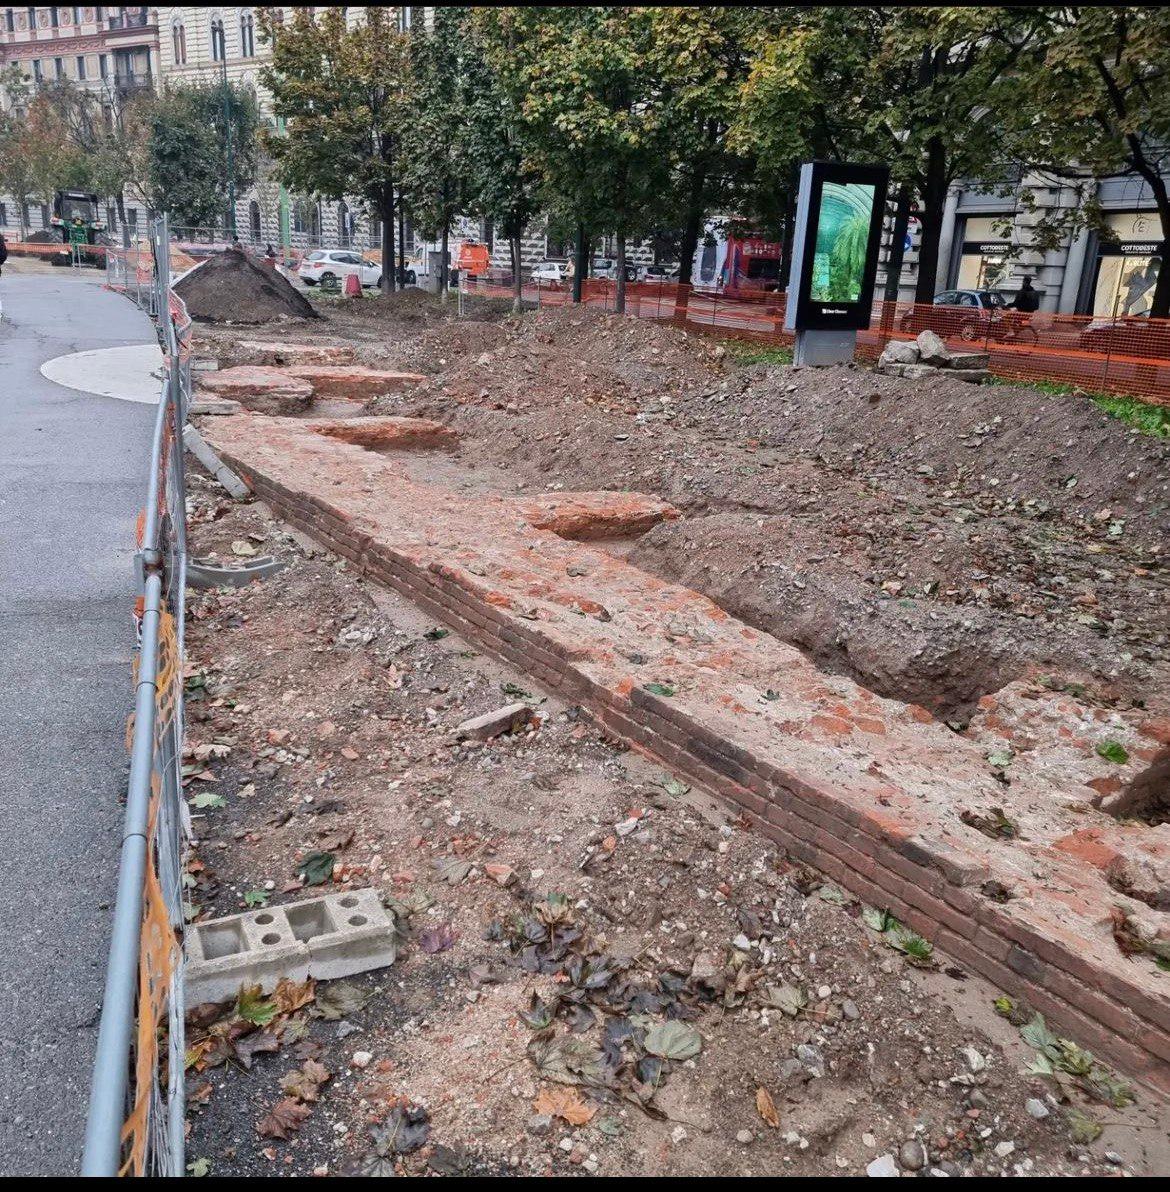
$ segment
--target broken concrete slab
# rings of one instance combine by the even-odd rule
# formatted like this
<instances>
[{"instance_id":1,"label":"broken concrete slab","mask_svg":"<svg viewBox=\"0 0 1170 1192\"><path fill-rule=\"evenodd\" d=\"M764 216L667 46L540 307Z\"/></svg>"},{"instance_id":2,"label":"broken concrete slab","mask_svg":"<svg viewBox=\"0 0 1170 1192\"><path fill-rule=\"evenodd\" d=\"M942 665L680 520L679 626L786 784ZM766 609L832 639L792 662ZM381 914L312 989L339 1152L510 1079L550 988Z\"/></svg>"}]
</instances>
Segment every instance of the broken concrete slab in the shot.
<instances>
[{"instance_id":1,"label":"broken concrete slab","mask_svg":"<svg viewBox=\"0 0 1170 1192\"><path fill-rule=\"evenodd\" d=\"M922 364L938 367L944 367L949 363L950 353L945 343L937 333L928 329L919 333L916 342L919 352L919 359Z\"/></svg>"},{"instance_id":2,"label":"broken concrete slab","mask_svg":"<svg viewBox=\"0 0 1170 1192\"><path fill-rule=\"evenodd\" d=\"M948 367L945 371L945 375L972 384L981 384L991 375L986 368L972 368L968 369L953 367Z\"/></svg>"},{"instance_id":3,"label":"broken concrete slab","mask_svg":"<svg viewBox=\"0 0 1170 1192\"><path fill-rule=\"evenodd\" d=\"M271 367L240 365L199 377L198 397L208 396L233 399L252 412L281 416L300 413L309 405L314 393L313 386L307 381L294 376L287 371Z\"/></svg>"},{"instance_id":4,"label":"broken concrete slab","mask_svg":"<svg viewBox=\"0 0 1170 1192\"><path fill-rule=\"evenodd\" d=\"M294 365L285 370L288 375L311 384L313 396L340 398L361 401L401 391L426 379L422 374L365 368L354 365Z\"/></svg>"},{"instance_id":5,"label":"broken concrete slab","mask_svg":"<svg viewBox=\"0 0 1170 1192\"><path fill-rule=\"evenodd\" d=\"M892 340L886 344L880 359L881 364L915 364L919 362L920 353L917 344L911 341Z\"/></svg>"},{"instance_id":6,"label":"broken concrete slab","mask_svg":"<svg viewBox=\"0 0 1170 1192\"><path fill-rule=\"evenodd\" d=\"M516 702L465 721L452 730L452 735L456 740L473 739L485 741L504 734L521 732L530 726L536 718L535 710L526 703Z\"/></svg>"},{"instance_id":7,"label":"broken concrete slab","mask_svg":"<svg viewBox=\"0 0 1170 1192\"><path fill-rule=\"evenodd\" d=\"M282 978L301 981L309 977L328 980L388 966L396 959L397 940L394 916L382 906L379 892L367 889L327 895L190 925L187 932L186 996L189 1005L227 1000L235 996L242 985L259 985L264 993L271 992Z\"/></svg>"},{"instance_id":8,"label":"broken concrete slab","mask_svg":"<svg viewBox=\"0 0 1170 1192\"><path fill-rule=\"evenodd\" d=\"M189 416L226 416L238 413L244 408L239 401L215 398L205 396L201 397L196 396L190 403L188 409Z\"/></svg>"},{"instance_id":9,"label":"broken concrete slab","mask_svg":"<svg viewBox=\"0 0 1170 1192\"><path fill-rule=\"evenodd\" d=\"M952 370L965 370L972 369L987 370L990 360L990 353L983 351L951 351L947 367Z\"/></svg>"}]
</instances>

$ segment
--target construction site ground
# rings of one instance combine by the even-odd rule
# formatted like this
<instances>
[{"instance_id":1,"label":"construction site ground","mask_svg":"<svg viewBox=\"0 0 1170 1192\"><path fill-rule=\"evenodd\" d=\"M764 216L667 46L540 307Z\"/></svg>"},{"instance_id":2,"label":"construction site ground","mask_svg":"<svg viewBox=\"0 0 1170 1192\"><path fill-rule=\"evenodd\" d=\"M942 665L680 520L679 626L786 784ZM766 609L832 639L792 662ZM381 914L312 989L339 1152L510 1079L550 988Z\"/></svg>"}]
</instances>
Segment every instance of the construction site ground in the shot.
<instances>
[{"instance_id":1,"label":"construction site ground","mask_svg":"<svg viewBox=\"0 0 1170 1192\"><path fill-rule=\"evenodd\" d=\"M330 1001L329 985L281 996L267 1024L205 1008L190 1026L191 1157L216 1173L346 1171L852 1174L906 1171L1056 1173L1165 1170L1167 1124L1161 1101L1143 1084L1133 1105L1115 1079L1043 1034L1029 1006L992 1003L1003 992L776 845L735 811L639 753L521 667L506 669L411 604L273 518L263 504L237 505L194 476L196 554L274 553L290 565L267 584L201 595L192 603L189 766L200 840L192 875L192 911L211 917L302 893L296 866L310 853L334 854L332 881L381 888L404 923L401 959ZM1111 938L1106 904L1100 937L1160 1014L1158 946L1164 936L1168 622L1164 557L1170 484L1166 445L1104 414L1086 398L939 379L919 384L854 368L814 371L742 362L744 350L662 326L569 309L511 318L495 304L462 319L433 299L414 294L322 304L323 318L247 329L200 326L198 351L221 366L265 366L251 340L352 347L356 365L423 377L371 401L308 401L305 416L429 418L459 437L444 450L364 452L414 494L454 510L482 501L486 536L501 498L537 527L559 492L634 492L658 502L647 522L558 532L590 539L577 590L636 571L696 591L763 636L796 648L827 683L922 715L926 731L985 761L999 822L974 781L962 831L1032 865L1040 846L1102 867L1124 913ZM519 699L543 713L537 729L484 742L453 742L455 724ZM205 433L243 451L266 436L301 451L305 436L248 415L204 420ZM1056 1074L1027 1072L1041 1050Z\"/></svg>"}]
</instances>

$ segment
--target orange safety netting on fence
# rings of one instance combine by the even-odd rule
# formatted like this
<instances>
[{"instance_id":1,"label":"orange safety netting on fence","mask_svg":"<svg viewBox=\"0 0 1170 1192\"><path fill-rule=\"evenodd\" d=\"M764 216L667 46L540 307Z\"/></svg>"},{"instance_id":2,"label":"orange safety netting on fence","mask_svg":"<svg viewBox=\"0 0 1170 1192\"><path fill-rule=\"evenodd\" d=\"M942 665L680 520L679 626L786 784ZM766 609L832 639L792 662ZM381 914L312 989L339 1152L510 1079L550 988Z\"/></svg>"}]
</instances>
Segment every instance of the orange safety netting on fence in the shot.
<instances>
[{"instance_id":1,"label":"orange safety netting on fence","mask_svg":"<svg viewBox=\"0 0 1170 1192\"><path fill-rule=\"evenodd\" d=\"M1066 384L1092 392L1136 396L1152 404L1170 406L1170 320L1141 317L1108 317L1035 313L879 301L874 304L870 329L859 333L857 356L874 361L889 340L913 340L921 330L933 330L954 350L988 352L990 372L1005 379ZM760 292L720 292L668 283L643 282L626 284L626 315L666 321L701 332L783 346L792 345L793 333L784 329L786 295ZM559 283L524 283L524 301L555 307L572 301L571 281ZM587 278L581 300L588 306L615 309L616 282ZM513 296L508 282L468 280L468 293L503 298Z\"/></svg>"}]
</instances>

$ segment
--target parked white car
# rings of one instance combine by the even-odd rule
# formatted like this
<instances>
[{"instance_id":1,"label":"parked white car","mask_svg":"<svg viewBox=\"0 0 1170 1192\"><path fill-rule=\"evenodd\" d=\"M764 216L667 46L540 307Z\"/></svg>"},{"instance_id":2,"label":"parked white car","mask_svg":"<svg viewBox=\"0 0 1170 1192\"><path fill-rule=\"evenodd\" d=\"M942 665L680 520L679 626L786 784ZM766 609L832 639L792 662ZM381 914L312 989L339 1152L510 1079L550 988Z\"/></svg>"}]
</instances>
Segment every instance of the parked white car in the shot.
<instances>
[{"instance_id":1,"label":"parked white car","mask_svg":"<svg viewBox=\"0 0 1170 1192\"><path fill-rule=\"evenodd\" d=\"M349 250L316 250L307 255L301 263L297 272L299 278L307 285L315 285L323 282L327 285L334 281L340 284L342 279L349 275L357 275L362 286L368 288L377 287L381 281L381 266L364 260L359 253Z\"/></svg>"},{"instance_id":2,"label":"parked white car","mask_svg":"<svg viewBox=\"0 0 1170 1192\"><path fill-rule=\"evenodd\" d=\"M551 261L542 261L533 268L530 276L532 281L560 283L565 282L570 277L567 263Z\"/></svg>"}]
</instances>

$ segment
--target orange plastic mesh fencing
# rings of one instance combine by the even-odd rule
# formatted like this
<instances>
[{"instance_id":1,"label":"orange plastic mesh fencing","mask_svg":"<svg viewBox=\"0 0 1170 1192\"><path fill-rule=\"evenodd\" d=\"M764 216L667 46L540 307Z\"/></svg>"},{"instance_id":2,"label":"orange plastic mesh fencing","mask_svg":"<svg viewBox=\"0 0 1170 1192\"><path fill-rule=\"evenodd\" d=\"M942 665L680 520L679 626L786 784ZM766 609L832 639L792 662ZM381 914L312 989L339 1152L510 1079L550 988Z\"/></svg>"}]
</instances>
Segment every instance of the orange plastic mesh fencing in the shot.
<instances>
[{"instance_id":1,"label":"orange plastic mesh fencing","mask_svg":"<svg viewBox=\"0 0 1170 1192\"><path fill-rule=\"evenodd\" d=\"M182 1079L182 1073L162 1073L163 1047L169 1010L169 993L180 958L180 947L158 875L155 844L163 787L162 775L157 767L159 738L176 710L179 675L179 654L174 618L165 611L160 615L159 638L159 659L157 675L155 751L156 767L151 779L151 798L148 816L148 841L139 960L139 978L132 1106L122 1128L123 1162L119 1175L145 1175L151 1139L150 1109L166 1079ZM131 716L128 738L132 735L133 720ZM137 663L134 669L137 683Z\"/></svg>"},{"instance_id":2,"label":"orange plastic mesh fencing","mask_svg":"<svg viewBox=\"0 0 1170 1192\"><path fill-rule=\"evenodd\" d=\"M913 340L922 330L934 330L952 350L988 352L990 373L1002 379L1065 385L1089 392L1133 396L1155 405L1170 406L1170 319L1068 315L879 301L874 304L870 329L859 333L857 358L874 361L890 339ZM626 284L626 315L670 322L691 331L779 346L791 346L794 334L784 328L786 295L755 291L721 292L671 283L640 282ZM523 282L522 293L525 302L554 307L572 303L572 280L557 282ZM615 310L616 282L590 278L582 284L583 305ZM469 280L468 294L510 299L514 291L506 278Z\"/></svg>"}]
</instances>

